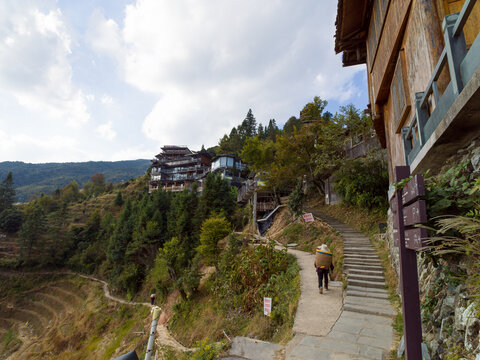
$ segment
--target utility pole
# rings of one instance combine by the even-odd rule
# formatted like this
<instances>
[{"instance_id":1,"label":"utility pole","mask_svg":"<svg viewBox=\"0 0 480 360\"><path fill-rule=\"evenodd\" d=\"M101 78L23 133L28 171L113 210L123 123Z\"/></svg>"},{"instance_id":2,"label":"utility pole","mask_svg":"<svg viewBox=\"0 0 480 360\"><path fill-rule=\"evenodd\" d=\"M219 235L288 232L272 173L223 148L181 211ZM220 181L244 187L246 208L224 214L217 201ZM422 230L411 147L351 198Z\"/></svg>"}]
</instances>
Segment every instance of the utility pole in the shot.
<instances>
[{"instance_id":1,"label":"utility pole","mask_svg":"<svg viewBox=\"0 0 480 360\"><path fill-rule=\"evenodd\" d=\"M160 314L161 308L157 306L155 306L151 309L153 309L152 321L150 333L145 358L145 360L150 360L153 352L153 350L155 339L156 330Z\"/></svg>"}]
</instances>

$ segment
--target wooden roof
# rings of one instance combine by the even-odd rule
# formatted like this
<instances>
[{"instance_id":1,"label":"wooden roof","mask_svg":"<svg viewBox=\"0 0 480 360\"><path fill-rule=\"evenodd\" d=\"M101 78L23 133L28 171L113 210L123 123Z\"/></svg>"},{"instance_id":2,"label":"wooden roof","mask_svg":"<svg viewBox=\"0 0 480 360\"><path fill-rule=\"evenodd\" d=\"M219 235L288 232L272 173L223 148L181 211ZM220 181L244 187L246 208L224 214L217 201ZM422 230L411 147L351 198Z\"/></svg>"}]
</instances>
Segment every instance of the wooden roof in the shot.
<instances>
[{"instance_id":1,"label":"wooden roof","mask_svg":"<svg viewBox=\"0 0 480 360\"><path fill-rule=\"evenodd\" d=\"M366 46L366 42L368 30L369 14L371 7L372 0L338 0L336 21L335 46L335 53L343 52L342 62L344 66L356 65L366 63L367 55Z\"/></svg>"}]
</instances>

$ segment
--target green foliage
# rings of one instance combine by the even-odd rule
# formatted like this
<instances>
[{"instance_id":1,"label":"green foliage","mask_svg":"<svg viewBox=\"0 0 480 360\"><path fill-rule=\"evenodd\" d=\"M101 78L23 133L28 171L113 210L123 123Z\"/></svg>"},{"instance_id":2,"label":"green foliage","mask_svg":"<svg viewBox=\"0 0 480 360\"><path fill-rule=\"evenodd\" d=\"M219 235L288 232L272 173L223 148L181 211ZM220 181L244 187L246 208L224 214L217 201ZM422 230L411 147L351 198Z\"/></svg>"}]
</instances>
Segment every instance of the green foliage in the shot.
<instances>
[{"instance_id":1,"label":"green foliage","mask_svg":"<svg viewBox=\"0 0 480 360\"><path fill-rule=\"evenodd\" d=\"M296 215L298 216L302 214L303 210L302 208L304 195L301 182L299 182L292 193L290 194L289 199L288 205L290 210Z\"/></svg>"},{"instance_id":2,"label":"green foliage","mask_svg":"<svg viewBox=\"0 0 480 360\"><path fill-rule=\"evenodd\" d=\"M53 194L56 190L64 187L68 184L74 181L80 184L86 184L91 178L92 174L101 173L105 175L105 182L120 183L142 175L151 164L150 160L133 160L129 161L103 162L105 161L93 162L30 164L21 162L0 162L0 179L4 178L11 171L15 180L16 201L21 202L26 202L41 194Z\"/></svg>"},{"instance_id":3,"label":"green foliage","mask_svg":"<svg viewBox=\"0 0 480 360\"><path fill-rule=\"evenodd\" d=\"M13 175L11 171L10 171L5 178L0 184L0 214L4 210L12 207L15 199L15 192L13 180Z\"/></svg>"},{"instance_id":4,"label":"green foliage","mask_svg":"<svg viewBox=\"0 0 480 360\"><path fill-rule=\"evenodd\" d=\"M190 355L187 355L182 359L187 360L212 360L217 359L217 357L223 349L223 344L211 343L206 339L195 344L195 348L198 349Z\"/></svg>"},{"instance_id":5,"label":"green foliage","mask_svg":"<svg viewBox=\"0 0 480 360\"><path fill-rule=\"evenodd\" d=\"M322 115L323 111L327 104L327 100L322 100L319 96L315 96L312 102L306 104L300 112L300 120L304 122L313 122L322 119Z\"/></svg>"},{"instance_id":6,"label":"green foliage","mask_svg":"<svg viewBox=\"0 0 480 360\"><path fill-rule=\"evenodd\" d=\"M369 156L364 158L346 160L335 174L335 189L345 203L358 206L369 209L380 208L382 209L387 207L387 195L389 182L387 164L383 159Z\"/></svg>"},{"instance_id":7,"label":"green foliage","mask_svg":"<svg viewBox=\"0 0 480 360\"><path fill-rule=\"evenodd\" d=\"M299 238L302 234L303 230L302 224L298 223L293 223L295 224L291 224L285 228L282 232L282 236L286 237L289 244L290 243L297 243L299 242Z\"/></svg>"},{"instance_id":8,"label":"green foliage","mask_svg":"<svg viewBox=\"0 0 480 360\"><path fill-rule=\"evenodd\" d=\"M231 230L231 226L225 217L221 217L213 215L213 216L203 222L200 234L200 245L197 249L198 253L200 254L207 265L213 265L217 266L220 249L219 250L218 242L227 236Z\"/></svg>"},{"instance_id":9,"label":"green foliage","mask_svg":"<svg viewBox=\"0 0 480 360\"><path fill-rule=\"evenodd\" d=\"M124 202L123 199L121 191L118 191L114 201L114 205L117 206L122 206Z\"/></svg>"},{"instance_id":10,"label":"green foliage","mask_svg":"<svg viewBox=\"0 0 480 360\"><path fill-rule=\"evenodd\" d=\"M273 141L267 140L263 140L258 136L254 137L246 140L246 143L242 150L240 155L243 161L250 164L251 169L257 172L268 170L274 160L275 148Z\"/></svg>"},{"instance_id":11,"label":"green foliage","mask_svg":"<svg viewBox=\"0 0 480 360\"><path fill-rule=\"evenodd\" d=\"M7 208L0 212L0 230L6 232L13 233L17 232L20 228L22 224L22 212L16 208L12 207L13 208Z\"/></svg>"},{"instance_id":12,"label":"green foliage","mask_svg":"<svg viewBox=\"0 0 480 360\"><path fill-rule=\"evenodd\" d=\"M198 201L198 207L196 211L195 217L198 223L196 225L198 226L213 213L221 214L225 216L227 220L231 220L236 208L236 190L230 186L227 180L221 178L220 174L209 173L204 180L202 193Z\"/></svg>"},{"instance_id":13,"label":"green foliage","mask_svg":"<svg viewBox=\"0 0 480 360\"><path fill-rule=\"evenodd\" d=\"M246 117L240 125L232 129L229 135L224 135L219 142L218 148L216 152L225 154L230 153L238 155L242 149L245 143L246 139L253 137L257 134L257 129L256 120L250 108L246 116Z\"/></svg>"},{"instance_id":14,"label":"green foliage","mask_svg":"<svg viewBox=\"0 0 480 360\"><path fill-rule=\"evenodd\" d=\"M275 250L273 241L269 245L265 246L238 248L230 249L225 252L219 264L220 272L218 278L216 287L218 295L228 304L234 308L247 312L256 309L260 309L263 301L262 292L268 285L270 281L275 281L272 275L285 272L293 260L289 258L285 250ZM281 294L272 293L271 296L274 297Z\"/></svg>"},{"instance_id":15,"label":"green foliage","mask_svg":"<svg viewBox=\"0 0 480 360\"><path fill-rule=\"evenodd\" d=\"M430 219L442 215L464 215L474 208L478 199L478 193L472 191L475 185L475 180L472 171L471 166L469 162L464 162L450 168L444 173L434 177L425 177L427 211Z\"/></svg>"},{"instance_id":16,"label":"green foliage","mask_svg":"<svg viewBox=\"0 0 480 360\"><path fill-rule=\"evenodd\" d=\"M24 209L24 221L21 228L20 233L20 243L22 250L22 256L24 260L29 261L31 256L32 248L36 245L47 229L46 218L44 210L36 203L32 203Z\"/></svg>"},{"instance_id":17,"label":"green foliage","mask_svg":"<svg viewBox=\"0 0 480 360\"><path fill-rule=\"evenodd\" d=\"M302 126L302 121L294 116L291 116L284 125L283 130L284 133L290 135L299 130Z\"/></svg>"}]
</instances>

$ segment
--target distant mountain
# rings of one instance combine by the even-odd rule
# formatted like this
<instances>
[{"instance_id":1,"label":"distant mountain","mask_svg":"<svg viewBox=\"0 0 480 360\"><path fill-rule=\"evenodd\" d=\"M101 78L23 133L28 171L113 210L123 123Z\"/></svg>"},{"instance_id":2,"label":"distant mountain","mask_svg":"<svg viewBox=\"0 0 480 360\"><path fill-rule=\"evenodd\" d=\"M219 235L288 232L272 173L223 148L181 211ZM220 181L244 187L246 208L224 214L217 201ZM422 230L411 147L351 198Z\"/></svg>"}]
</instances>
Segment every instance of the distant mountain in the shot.
<instances>
[{"instance_id":1,"label":"distant mountain","mask_svg":"<svg viewBox=\"0 0 480 360\"><path fill-rule=\"evenodd\" d=\"M74 180L81 186L90 180L91 176L96 173L103 173L107 182L118 183L124 181L143 175L147 170L151 164L150 160L135 160L110 162L102 161L96 161L72 163L55 163L33 164L21 162L0 162L0 181L4 180L10 170L12 170L17 202L25 202L30 200L33 196L42 194L50 194L58 188L62 188Z\"/></svg>"}]
</instances>

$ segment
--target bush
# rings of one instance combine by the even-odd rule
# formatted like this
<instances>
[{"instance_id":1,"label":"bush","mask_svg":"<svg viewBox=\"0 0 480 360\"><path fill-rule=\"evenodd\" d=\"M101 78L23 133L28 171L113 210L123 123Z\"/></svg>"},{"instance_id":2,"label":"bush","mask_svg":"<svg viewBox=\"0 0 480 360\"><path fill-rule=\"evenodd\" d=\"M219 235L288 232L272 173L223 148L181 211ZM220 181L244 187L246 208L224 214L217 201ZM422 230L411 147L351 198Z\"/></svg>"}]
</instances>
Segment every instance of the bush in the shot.
<instances>
[{"instance_id":1,"label":"bush","mask_svg":"<svg viewBox=\"0 0 480 360\"><path fill-rule=\"evenodd\" d=\"M345 203L358 206L369 209L380 208L382 209L388 206L387 196L389 183L387 164L385 160L373 157L365 157L367 158L352 159L346 160L335 174L335 189Z\"/></svg>"},{"instance_id":2,"label":"bush","mask_svg":"<svg viewBox=\"0 0 480 360\"><path fill-rule=\"evenodd\" d=\"M0 213L0 230L7 232L13 233L18 231L22 224L22 213L18 210L14 208L7 208Z\"/></svg>"},{"instance_id":3,"label":"bush","mask_svg":"<svg viewBox=\"0 0 480 360\"><path fill-rule=\"evenodd\" d=\"M302 214L303 195L302 184L299 182L293 192L290 194L289 199L288 205L290 210L297 216Z\"/></svg>"}]
</instances>

